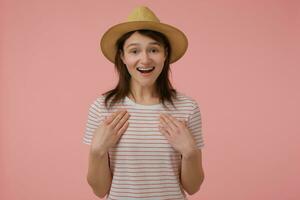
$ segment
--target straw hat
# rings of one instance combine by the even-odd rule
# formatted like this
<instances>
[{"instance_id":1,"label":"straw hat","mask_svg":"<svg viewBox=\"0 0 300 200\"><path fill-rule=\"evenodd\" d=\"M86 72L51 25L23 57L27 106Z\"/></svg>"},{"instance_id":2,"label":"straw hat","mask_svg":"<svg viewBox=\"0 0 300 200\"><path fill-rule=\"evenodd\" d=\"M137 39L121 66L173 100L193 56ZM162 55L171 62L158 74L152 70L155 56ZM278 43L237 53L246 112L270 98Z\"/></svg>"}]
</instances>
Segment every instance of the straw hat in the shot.
<instances>
[{"instance_id":1,"label":"straw hat","mask_svg":"<svg viewBox=\"0 0 300 200\"><path fill-rule=\"evenodd\" d=\"M164 34L168 39L170 43L172 51L170 59L170 63L175 62L183 56L187 49L188 44L188 40L184 33L180 30L168 24L162 23L160 21L154 13L148 7L144 6L138 6L128 16L126 21L115 25L109 28L103 35L100 42L101 49L104 56L110 61L114 63L116 51L116 41L124 34L133 30L146 29L157 31Z\"/></svg>"}]
</instances>

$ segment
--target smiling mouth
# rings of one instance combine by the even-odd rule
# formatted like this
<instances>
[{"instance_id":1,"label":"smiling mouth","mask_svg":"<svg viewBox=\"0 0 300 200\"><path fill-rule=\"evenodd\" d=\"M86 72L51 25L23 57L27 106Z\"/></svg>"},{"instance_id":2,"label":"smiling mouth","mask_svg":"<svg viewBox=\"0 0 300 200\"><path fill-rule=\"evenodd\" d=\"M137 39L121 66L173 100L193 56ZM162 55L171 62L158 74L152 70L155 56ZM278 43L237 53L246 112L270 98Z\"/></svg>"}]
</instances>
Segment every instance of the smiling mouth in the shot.
<instances>
[{"instance_id":1,"label":"smiling mouth","mask_svg":"<svg viewBox=\"0 0 300 200\"><path fill-rule=\"evenodd\" d=\"M147 69L139 68L138 66L137 70L142 73L149 73L151 72L156 68L154 67Z\"/></svg>"}]
</instances>

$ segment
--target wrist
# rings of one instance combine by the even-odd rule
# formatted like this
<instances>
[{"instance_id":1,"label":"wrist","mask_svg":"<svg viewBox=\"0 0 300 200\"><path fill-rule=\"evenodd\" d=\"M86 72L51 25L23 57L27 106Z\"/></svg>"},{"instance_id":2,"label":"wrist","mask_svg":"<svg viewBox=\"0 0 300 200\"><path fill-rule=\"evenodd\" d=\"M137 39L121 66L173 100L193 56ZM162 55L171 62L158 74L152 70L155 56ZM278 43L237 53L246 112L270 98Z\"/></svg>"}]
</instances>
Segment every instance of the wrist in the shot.
<instances>
[{"instance_id":1,"label":"wrist","mask_svg":"<svg viewBox=\"0 0 300 200\"><path fill-rule=\"evenodd\" d=\"M196 146L194 147L192 147L185 150L182 154L182 158L185 159L190 159L196 155L198 150Z\"/></svg>"},{"instance_id":2,"label":"wrist","mask_svg":"<svg viewBox=\"0 0 300 200\"><path fill-rule=\"evenodd\" d=\"M102 149L95 149L91 148L90 153L92 157L96 158L100 158L100 159L105 157L105 155L106 157L108 152L106 150Z\"/></svg>"}]
</instances>

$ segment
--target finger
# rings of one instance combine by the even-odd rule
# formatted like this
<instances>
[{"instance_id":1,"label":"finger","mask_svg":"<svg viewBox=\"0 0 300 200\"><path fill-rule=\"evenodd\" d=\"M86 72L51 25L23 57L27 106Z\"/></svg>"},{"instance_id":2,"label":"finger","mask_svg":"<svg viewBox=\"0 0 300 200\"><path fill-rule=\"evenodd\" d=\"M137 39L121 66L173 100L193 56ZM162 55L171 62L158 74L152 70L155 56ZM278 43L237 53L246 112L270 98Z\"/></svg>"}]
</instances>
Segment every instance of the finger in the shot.
<instances>
[{"instance_id":1,"label":"finger","mask_svg":"<svg viewBox=\"0 0 300 200\"><path fill-rule=\"evenodd\" d=\"M123 110L117 114L114 119L110 125L114 128L116 127L116 126L122 118L126 113L128 111L125 110Z\"/></svg>"},{"instance_id":2,"label":"finger","mask_svg":"<svg viewBox=\"0 0 300 200\"><path fill-rule=\"evenodd\" d=\"M184 125L182 126L187 127L186 121L184 120L182 120L178 121L182 124L180 125Z\"/></svg>"},{"instance_id":3,"label":"finger","mask_svg":"<svg viewBox=\"0 0 300 200\"><path fill-rule=\"evenodd\" d=\"M181 125L178 119L177 119L171 115L167 114L165 116L175 125L173 126L180 127Z\"/></svg>"},{"instance_id":4,"label":"finger","mask_svg":"<svg viewBox=\"0 0 300 200\"><path fill-rule=\"evenodd\" d=\"M165 116L167 115L162 114L161 117L162 122L167 129L169 128L167 128L168 126L171 130L175 131L177 128L177 126L167 117Z\"/></svg>"},{"instance_id":5,"label":"finger","mask_svg":"<svg viewBox=\"0 0 300 200\"><path fill-rule=\"evenodd\" d=\"M184 120L180 120L178 121L179 123L180 124L184 126L186 126L186 121Z\"/></svg>"},{"instance_id":6,"label":"finger","mask_svg":"<svg viewBox=\"0 0 300 200\"><path fill-rule=\"evenodd\" d=\"M164 120L162 116L161 116L159 120L160 120L160 122L159 127L163 127L167 126L167 124L165 120Z\"/></svg>"},{"instance_id":7,"label":"finger","mask_svg":"<svg viewBox=\"0 0 300 200\"><path fill-rule=\"evenodd\" d=\"M123 136L124 131L125 132L129 125L129 123L130 122L126 121L121 128L117 133L118 139L122 134Z\"/></svg>"},{"instance_id":8,"label":"finger","mask_svg":"<svg viewBox=\"0 0 300 200\"><path fill-rule=\"evenodd\" d=\"M107 125L111 123L114 119L121 111L119 110L120 111L115 112L108 116L106 116L104 120Z\"/></svg>"},{"instance_id":9,"label":"finger","mask_svg":"<svg viewBox=\"0 0 300 200\"><path fill-rule=\"evenodd\" d=\"M166 129L165 131L165 128L161 126L159 126L159 129L162 134L169 140L170 140L170 135Z\"/></svg>"},{"instance_id":10,"label":"finger","mask_svg":"<svg viewBox=\"0 0 300 200\"><path fill-rule=\"evenodd\" d=\"M187 121L185 120L183 120L186 127L188 126Z\"/></svg>"},{"instance_id":11,"label":"finger","mask_svg":"<svg viewBox=\"0 0 300 200\"><path fill-rule=\"evenodd\" d=\"M128 112L126 112L124 116L123 114L123 116L119 122L115 127L116 130L119 130L121 127L122 129L122 127L127 120L128 122L129 116L130 116Z\"/></svg>"},{"instance_id":12,"label":"finger","mask_svg":"<svg viewBox=\"0 0 300 200\"><path fill-rule=\"evenodd\" d=\"M168 135L170 135L175 132L177 132L175 130L170 127L168 123L165 123L167 122L163 119L161 119L161 122L160 127L162 128L170 134Z\"/></svg>"}]
</instances>

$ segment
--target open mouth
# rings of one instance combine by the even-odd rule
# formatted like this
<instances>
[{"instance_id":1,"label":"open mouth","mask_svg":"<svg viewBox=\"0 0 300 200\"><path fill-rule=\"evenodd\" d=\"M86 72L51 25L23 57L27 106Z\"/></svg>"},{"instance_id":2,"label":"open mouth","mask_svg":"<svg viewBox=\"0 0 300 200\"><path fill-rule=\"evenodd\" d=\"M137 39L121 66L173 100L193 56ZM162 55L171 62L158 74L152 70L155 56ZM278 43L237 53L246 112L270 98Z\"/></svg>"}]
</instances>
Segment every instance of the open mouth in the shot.
<instances>
[{"instance_id":1,"label":"open mouth","mask_svg":"<svg viewBox=\"0 0 300 200\"><path fill-rule=\"evenodd\" d=\"M154 66L150 68L144 68L138 67L137 70L142 73L150 73L156 68Z\"/></svg>"}]
</instances>

